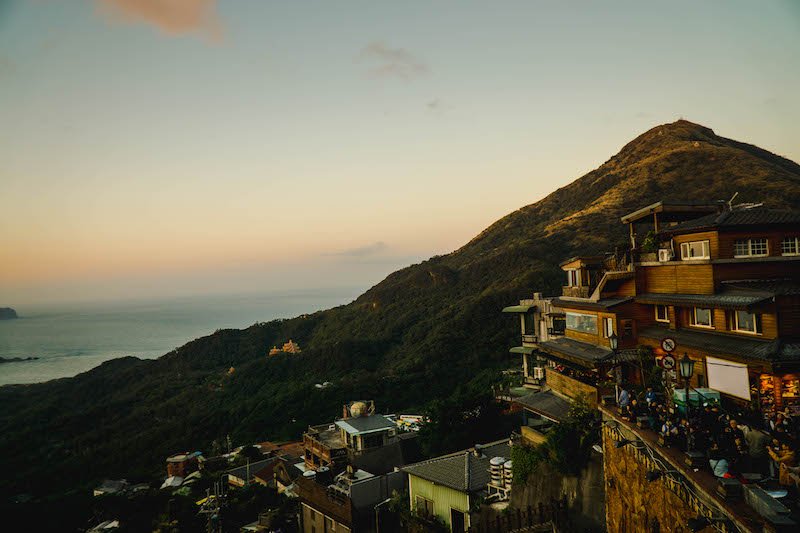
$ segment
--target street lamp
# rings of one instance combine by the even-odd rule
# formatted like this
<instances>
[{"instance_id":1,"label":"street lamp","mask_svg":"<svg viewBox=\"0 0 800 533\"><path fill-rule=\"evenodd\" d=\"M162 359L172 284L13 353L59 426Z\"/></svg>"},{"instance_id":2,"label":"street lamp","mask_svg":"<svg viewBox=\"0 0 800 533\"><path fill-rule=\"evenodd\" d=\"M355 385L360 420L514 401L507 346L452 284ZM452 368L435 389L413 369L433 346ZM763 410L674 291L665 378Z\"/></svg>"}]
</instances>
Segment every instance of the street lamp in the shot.
<instances>
[{"instance_id":1,"label":"street lamp","mask_svg":"<svg viewBox=\"0 0 800 533\"><path fill-rule=\"evenodd\" d=\"M617 333L613 333L609 336L609 340L611 351L616 352L618 348L618 338L616 334Z\"/></svg>"},{"instance_id":2,"label":"street lamp","mask_svg":"<svg viewBox=\"0 0 800 533\"><path fill-rule=\"evenodd\" d=\"M690 419L690 409L689 388L690 380L693 374L694 366L694 361L690 358L686 352L685 352L683 357L679 363L681 377L685 380L685 412L687 423ZM686 427L686 436L687 440L686 445L686 449L687 453L692 451L690 445L691 441L690 434L690 427Z\"/></svg>"}]
</instances>

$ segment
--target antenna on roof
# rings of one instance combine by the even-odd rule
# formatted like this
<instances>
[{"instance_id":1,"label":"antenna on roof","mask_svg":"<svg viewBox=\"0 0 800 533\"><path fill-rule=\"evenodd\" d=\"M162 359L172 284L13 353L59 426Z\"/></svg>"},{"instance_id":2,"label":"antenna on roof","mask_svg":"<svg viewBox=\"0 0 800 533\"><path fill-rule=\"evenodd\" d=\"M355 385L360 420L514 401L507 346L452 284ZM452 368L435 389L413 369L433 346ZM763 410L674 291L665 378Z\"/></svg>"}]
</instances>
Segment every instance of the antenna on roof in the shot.
<instances>
[{"instance_id":1,"label":"antenna on roof","mask_svg":"<svg viewBox=\"0 0 800 533\"><path fill-rule=\"evenodd\" d=\"M727 203L728 207L729 210L733 210L733 203L734 199L739 195L738 191L734 193L734 194L731 198Z\"/></svg>"}]
</instances>

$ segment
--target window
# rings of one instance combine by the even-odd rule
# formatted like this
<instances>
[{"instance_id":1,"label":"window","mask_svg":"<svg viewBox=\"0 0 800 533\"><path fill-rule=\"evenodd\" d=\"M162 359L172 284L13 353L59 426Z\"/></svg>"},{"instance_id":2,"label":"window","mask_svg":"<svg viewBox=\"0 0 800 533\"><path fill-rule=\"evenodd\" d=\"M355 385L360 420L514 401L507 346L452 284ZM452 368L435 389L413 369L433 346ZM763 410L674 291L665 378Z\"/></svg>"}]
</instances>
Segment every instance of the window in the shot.
<instances>
[{"instance_id":1,"label":"window","mask_svg":"<svg viewBox=\"0 0 800 533\"><path fill-rule=\"evenodd\" d=\"M739 239L734 242L734 257L764 256L768 255L768 242L766 238L757 238L755 239Z\"/></svg>"},{"instance_id":2,"label":"window","mask_svg":"<svg viewBox=\"0 0 800 533\"><path fill-rule=\"evenodd\" d=\"M800 237L786 237L782 239L781 245L781 249L782 255L800 255Z\"/></svg>"},{"instance_id":3,"label":"window","mask_svg":"<svg viewBox=\"0 0 800 533\"><path fill-rule=\"evenodd\" d=\"M568 286L575 287L580 286L580 281L579 270L574 269L566 270L567 274L567 282Z\"/></svg>"},{"instance_id":4,"label":"window","mask_svg":"<svg viewBox=\"0 0 800 533\"><path fill-rule=\"evenodd\" d=\"M434 512L433 502L421 496L416 496L416 510L419 515L426 516L433 516Z\"/></svg>"},{"instance_id":5,"label":"window","mask_svg":"<svg viewBox=\"0 0 800 533\"><path fill-rule=\"evenodd\" d=\"M701 241L696 241L681 243L681 256L683 260L687 260L710 259L710 248L708 239Z\"/></svg>"},{"instance_id":6,"label":"window","mask_svg":"<svg viewBox=\"0 0 800 533\"><path fill-rule=\"evenodd\" d=\"M668 309L666 305L655 305L655 320L661 322L669 322Z\"/></svg>"},{"instance_id":7,"label":"window","mask_svg":"<svg viewBox=\"0 0 800 533\"><path fill-rule=\"evenodd\" d=\"M634 321L631 319L621 319L622 337L623 339L632 338L634 335Z\"/></svg>"},{"instance_id":8,"label":"window","mask_svg":"<svg viewBox=\"0 0 800 533\"><path fill-rule=\"evenodd\" d=\"M585 333L597 334L597 316L582 313L566 312L566 328L572 330Z\"/></svg>"},{"instance_id":9,"label":"window","mask_svg":"<svg viewBox=\"0 0 800 533\"><path fill-rule=\"evenodd\" d=\"M706 327L713 327L712 318L712 310L707 308L694 308L692 315L692 325Z\"/></svg>"},{"instance_id":10,"label":"window","mask_svg":"<svg viewBox=\"0 0 800 533\"><path fill-rule=\"evenodd\" d=\"M746 311L736 311L732 313L733 322L732 320L732 328L734 331L758 334L762 333L761 322L761 315L749 313Z\"/></svg>"},{"instance_id":11,"label":"window","mask_svg":"<svg viewBox=\"0 0 800 533\"><path fill-rule=\"evenodd\" d=\"M609 338L614 332L614 319L606 316L603 320L603 332L604 338Z\"/></svg>"}]
</instances>

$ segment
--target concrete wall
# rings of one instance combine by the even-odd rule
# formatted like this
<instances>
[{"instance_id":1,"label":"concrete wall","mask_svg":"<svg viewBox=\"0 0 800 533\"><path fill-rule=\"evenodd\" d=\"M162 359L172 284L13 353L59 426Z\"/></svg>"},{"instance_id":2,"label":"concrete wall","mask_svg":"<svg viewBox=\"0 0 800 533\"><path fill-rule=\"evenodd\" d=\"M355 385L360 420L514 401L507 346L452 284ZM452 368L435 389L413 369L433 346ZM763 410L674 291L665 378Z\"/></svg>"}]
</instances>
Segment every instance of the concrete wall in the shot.
<instances>
[{"instance_id":1,"label":"concrete wall","mask_svg":"<svg viewBox=\"0 0 800 533\"><path fill-rule=\"evenodd\" d=\"M604 530L605 514L603 473L603 456L593 451L591 461L579 476L565 476L546 464L542 464L532 473L524 486L514 485L511 496L511 508L526 509L528 505L537 508L540 503L547 505L566 496L569 508L569 518L579 530Z\"/></svg>"}]
</instances>

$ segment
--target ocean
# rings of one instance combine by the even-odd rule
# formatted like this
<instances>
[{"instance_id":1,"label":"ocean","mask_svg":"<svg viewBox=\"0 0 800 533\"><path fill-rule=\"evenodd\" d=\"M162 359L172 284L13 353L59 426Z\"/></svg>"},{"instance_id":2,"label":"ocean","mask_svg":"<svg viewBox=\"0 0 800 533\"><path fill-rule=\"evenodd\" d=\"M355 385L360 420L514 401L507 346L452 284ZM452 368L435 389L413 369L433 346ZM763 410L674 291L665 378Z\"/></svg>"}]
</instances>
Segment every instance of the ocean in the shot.
<instances>
[{"instance_id":1,"label":"ocean","mask_svg":"<svg viewBox=\"0 0 800 533\"><path fill-rule=\"evenodd\" d=\"M58 378L75 376L113 358L128 356L143 358L156 358L194 339L224 328L245 328L257 322L265 322L278 318L288 318L347 303L357 297L363 289L351 288L276 292L257 294L218 296L197 296L157 301L138 301L111 303L94 303L41 305L15 308L20 319L0 321L0 358L38 357L38 360L0 364L0 385L42 382Z\"/></svg>"}]
</instances>

